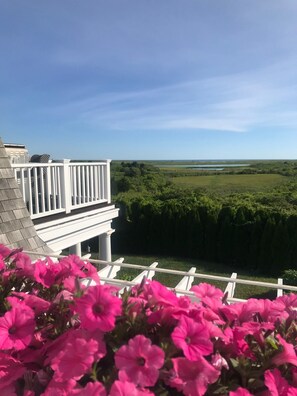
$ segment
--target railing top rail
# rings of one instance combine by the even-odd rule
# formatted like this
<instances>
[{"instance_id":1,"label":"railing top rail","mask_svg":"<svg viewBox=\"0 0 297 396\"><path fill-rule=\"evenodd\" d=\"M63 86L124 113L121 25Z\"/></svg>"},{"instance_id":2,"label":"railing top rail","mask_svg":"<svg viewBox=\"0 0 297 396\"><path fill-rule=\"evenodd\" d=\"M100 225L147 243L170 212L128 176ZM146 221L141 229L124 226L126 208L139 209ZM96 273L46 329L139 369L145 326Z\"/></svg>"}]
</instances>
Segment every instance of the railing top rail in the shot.
<instances>
[{"instance_id":1,"label":"railing top rail","mask_svg":"<svg viewBox=\"0 0 297 396\"><path fill-rule=\"evenodd\" d=\"M227 282L233 282L237 284L241 284L258 286L265 287L272 289L281 289L286 290L293 291L297 292L297 286L284 285L280 285L277 283L264 282L242 279L212 275L196 273L189 274L195 278L210 280L215 280ZM114 265L120 266L124 268L138 269L143 270L148 270L149 266L131 264L127 263L109 262L101 260L89 259L88 261L93 264ZM154 270L155 272L171 274L172 275L189 276L188 271L173 270L156 267ZM40 253L33 252L27 251L23 252L31 255L35 255L40 257ZM52 254L49 256L57 258L61 258L66 257L62 255L58 255Z\"/></svg>"},{"instance_id":2,"label":"railing top rail","mask_svg":"<svg viewBox=\"0 0 297 396\"><path fill-rule=\"evenodd\" d=\"M107 161L99 161L95 162L95 161L93 162L70 162L69 165L72 166L76 166L80 165L78 166L89 165L105 165L109 162Z\"/></svg>"},{"instance_id":3,"label":"railing top rail","mask_svg":"<svg viewBox=\"0 0 297 396\"><path fill-rule=\"evenodd\" d=\"M31 162L33 163L17 163L11 164L12 168L25 168L44 167L54 167L58 166L61 167L65 164L62 162L40 163L37 163ZM102 161L98 162L69 162L68 165L71 166L75 166L94 165L104 165L104 167L107 163L107 161Z\"/></svg>"},{"instance_id":4,"label":"railing top rail","mask_svg":"<svg viewBox=\"0 0 297 396\"><path fill-rule=\"evenodd\" d=\"M11 164L12 168L28 168L30 169L36 167L63 167L63 163L35 163L31 162L33 163L25 163L15 164Z\"/></svg>"}]
</instances>

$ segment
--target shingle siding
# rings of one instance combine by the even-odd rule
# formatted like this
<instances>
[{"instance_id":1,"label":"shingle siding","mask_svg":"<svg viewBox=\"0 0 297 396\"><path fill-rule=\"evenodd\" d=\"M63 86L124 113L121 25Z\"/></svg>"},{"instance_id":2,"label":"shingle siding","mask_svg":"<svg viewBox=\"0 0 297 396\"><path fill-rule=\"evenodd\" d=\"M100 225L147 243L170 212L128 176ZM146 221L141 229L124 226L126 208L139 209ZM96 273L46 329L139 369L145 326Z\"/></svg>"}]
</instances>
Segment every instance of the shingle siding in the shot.
<instances>
[{"instance_id":1,"label":"shingle siding","mask_svg":"<svg viewBox=\"0 0 297 396\"><path fill-rule=\"evenodd\" d=\"M35 251L42 254L48 254L52 252L50 248L38 237L29 213L24 202L23 201L21 192L15 179L13 170L11 166L4 146L0 138L0 244L4 244L11 248L16 248L21 247L27 250Z\"/></svg>"}]
</instances>

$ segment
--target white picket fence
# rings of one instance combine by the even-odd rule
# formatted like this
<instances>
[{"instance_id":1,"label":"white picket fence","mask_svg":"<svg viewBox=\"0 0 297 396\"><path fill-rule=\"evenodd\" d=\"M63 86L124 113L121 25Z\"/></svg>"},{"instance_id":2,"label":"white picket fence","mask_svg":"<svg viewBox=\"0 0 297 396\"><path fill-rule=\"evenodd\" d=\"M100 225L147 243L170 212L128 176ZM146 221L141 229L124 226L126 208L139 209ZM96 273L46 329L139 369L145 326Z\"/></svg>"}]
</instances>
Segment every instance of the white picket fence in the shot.
<instances>
[{"instance_id":1,"label":"white picket fence","mask_svg":"<svg viewBox=\"0 0 297 396\"><path fill-rule=\"evenodd\" d=\"M235 293L236 285L249 285L268 288L266 290L272 289L276 290L277 297L282 296L284 290L297 293L297 286L283 285L283 281L280 277L276 283L270 283L237 278L237 273L232 273L231 277L226 277L197 273L195 267L190 268L189 271L183 271L167 269L158 267L158 262L155 262L148 266L139 265L124 263L124 258L120 258L112 262L108 262L100 260L89 259L88 255L82 257L83 260L87 259L94 265L102 267L98 272L101 282L119 287L121 293L126 289L130 289L131 287L140 283L144 277L147 279L153 279L156 273L162 273L172 275L178 275L181 279L176 286L170 289L174 290L178 296L187 295L193 300L197 300L194 294L190 290L196 277L203 282L212 281L228 282L223 292L227 294L227 301L231 303L245 301L234 297ZM138 270L139 274L130 281L117 278L118 274L121 269L127 269ZM87 286L91 286L95 284L93 280L88 278L82 281ZM24 251L32 257L41 255L37 253L25 251ZM65 257L60 255L52 255L54 259Z\"/></svg>"}]
</instances>

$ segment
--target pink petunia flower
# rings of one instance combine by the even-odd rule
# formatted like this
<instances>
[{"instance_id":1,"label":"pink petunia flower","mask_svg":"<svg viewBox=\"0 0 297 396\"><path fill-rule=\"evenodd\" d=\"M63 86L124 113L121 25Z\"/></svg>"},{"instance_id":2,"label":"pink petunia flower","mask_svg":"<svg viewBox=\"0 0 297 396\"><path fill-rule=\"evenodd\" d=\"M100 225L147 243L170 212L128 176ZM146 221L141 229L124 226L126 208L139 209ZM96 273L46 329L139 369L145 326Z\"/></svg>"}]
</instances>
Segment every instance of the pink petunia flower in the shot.
<instances>
[{"instance_id":1,"label":"pink petunia flower","mask_svg":"<svg viewBox=\"0 0 297 396\"><path fill-rule=\"evenodd\" d=\"M109 396L153 396L154 394L147 390L144 390L137 388L135 384L131 382L125 381L115 381L112 386L110 392Z\"/></svg>"},{"instance_id":2,"label":"pink petunia flower","mask_svg":"<svg viewBox=\"0 0 297 396\"><path fill-rule=\"evenodd\" d=\"M16 389L16 388L15 384L10 384L12 385L9 385L1 389L1 396L17 396ZM25 394L24 392L24 396L26 396Z\"/></svg>"},{"instance_id":3,"label":"pink petunia flower","mask_svg":"<svg viewBox=\"0 0 297 396\"><path fill-rule=\"evenodd\" d=\"M182 392L187 396L202 396L206 392L208 385L213 383L217 380L220 375L220 371L215 368L209 363L201 356L195 361L190 361L185 358L178 358L172 359L173 367L171 378L167 382L169 386L173 387Z\"/></svg>"},{"instance_id":4,"label":"pink petunia flower","mask_svg":"<svg viewBox=\"0 0 297 396\"><path fill-rule=\"evenodd\" d=\"M229 396L253 396L247 389L240 387L235 390L236 391L231 391L229 394Z\"/></svg>"},{"instance_id":5,"label":"pink petunia flower","mask_svg":"<svg viewBox=\"0 0 297 396\"><path fill-rule=\"evenodd\" d=\"M12 250L5 246L6 245L0 244L0 257L5 258L11 254Z\"/></svg>"},{"instance_id":6,"label":"pink petunia flower","mask_svg":"<svg viewBox=\"0 0 297 396\"><path fill-rule=\"evenodd\" d=\"M45 259L47 260L38 260L34 265L34 277L37 282L41 284L46 288L48 288L52 286L52 285L56 283L57 277L61 277L61 265L58 263L53 263L51 259L49 258Z\"/></svg>"},{"instance_id":7,"label":"pink petunia flower","mask_svg":"<svg viewBox=\"0 0 297 396\"><path fill-rule=\"evenodd\" d=\"M287 396L288 392L289 385L286 379L282 377L280 371L276 368L272 370L271 371L267 370L264 375L266 388L267 387L268 388L271 396Z\"/></svg>"},{"instance_id":8,"label":"pink petunia flower","mask_svg":"<svg viewBox=\"0 0 297 396\"><path fill-rule=\"evenodd\" d=\"M192 361L196 360L198 356L198 358L202 355L210 355L213 351L213 344L210 338L210 334L207 326L202 323L195 322L193 319L183 316L180 321L178 325L174 330L171 335L172 340L177 347L183 350L185 357Z\"/></svg>"},{"instance_id":9,"label":"pink petunia flower","mask_svg":"<svg viewBox=\"0 0 297 396\"><path fill-rule=\"evenodd\" d=\"M138 335L129 340L128 344L121 347L115 354L115 364L119 370L119 379L122 381L129 381L135 384L143 387L150 386L154 386L157 381L159 374L159 369L164 365L164 353L162 349L155 345L152 345L151 340L142 335Z\"/></svg>"},{"instance_id":10,"label":"pink petunia flower","mask_svg":"<svg viewBox=\"0 0 297 396\"><path fill-rule=\"evenodd\" d=\"M19 361L8 355L2 352L0 352L0 393L2 396L2 391L5 387L12 386L16 380L22 377L25 371L25 369L23 365Z\"/></svg>"},{"instance_id":11,"label":"pink petunia flower","mask_svg":"<svg viewBox=\"0 0 297 396\"><path fill-rule=\"evenodd\" d=\"M72 390L72 392L68 395L71 396L106 396L107 394L105 388L102 383L98 382L89 382L84 388L76 389Z\"/></svg>"},{"instance_id":12,"label":"pink petunia flower","mask_svg":"<svg viewBox=\"0 0 297 396\"><path fill-rule=\"evenodd\" d=\"M58 382L53 379L52 379L48 385L45 390L41 395L42 396L69 396L73 390L76 384L76 381L72 379L64 382Z\"/></svg>"},{"instance_id":13,"label":"pink petunia flower","mask_svg":"<svg viewBox=\"0 0 297 396\"><path fill-rule=\"evenodd\" d=\"M55 381L60 382L67 381L71 379L78 379L85 373L89 372L93 362L101 359L106 353L106 349L102 338L102 334L99 330L90 332L82 329L77 329L75 330L69 330L56 339L53 343L50 344L46 352L47 358L44 364L49 364L55 371L54 377Z\"/></svg>"},{"instance_id":14,"label":"pink petunia flower","mask_svg":"<svg viewBox=\"0 0 297 396\"><path fill-rule=\"evenodd\" d=\"M109 286L105 285L97 285L89 288L83 296L75 300L75 309L79 314L81 322L81 326L86 329L93 330L98 329L105 332L110 331L114 328L116 316L121 314L122 310L121 307L122 301L117 297L112 295Z\"/></svg>"},{"instance_id":15,"label":"pink petunia flower","mask_svg":"<svg viewBox=\"0 0 297 396\"><path fill-rule=\"evenodd\" d=\"M94 356L97 350L98 345L95 340L86 340L82 338L77 338L66 344L62 350L52 359L50 365L55 372L53 377L55 381L60 382L64 382L71 379L79 379L85 374L89 372L94 361Z\"/></svg>"},{"instance_id":16,"label":"pink petunia flower","mask_svg":"<svg viewBox=\"0 0 297 396\"><path fill-rule=\"evenodd\" d=\"M16 275L21 276L26 276L30 278L34 277L34 263L33 265L29 256L21 252L19 252L13 256L14 261L17 269L15 272Z\"/></svg>"},{"instance_id":17,"label":"pink petunia flower","mask_svg":"<svg viewBox=\"0 0 297 396\"><path fill-rule=\"evenodd\" d=\"M34 311L35 315L39 316L38 315L47 311L51 305L51 303L33 294L29 294L21 292L13 292L12 297L7 297L7 299L11 305L12 307L16 307L18 305L23 302L24 305L29 307Z\"/></svg>"},{"instance_id":18,"label":"pink petunia flower","mask_svg":"<svg viewBox=\"0 0 297 396\"><path fill-rule=\"evenodd\" d=\"M225 358L218 352L217 352L212 356L211 363L216 369L221 371L223 367L224 368L227 370L229 369L229 368L228 364Z\"/></svg>"},{"instance_id":19,"label":"pink petunia flower","mask_svg":"<svg viewBox=\"0 0 297 396\"><path fill-rule=\"evenodd\" d=\"M191 289L199 299L203 299L205 297L209 297L213 299L219 299L219 300L223 297L224 293L219 289L214 286L207 283L201 283L198 285L196 285L191 288Z\"/></svg>"},{"instance_id":20,"label":"pink petunia flower","mask_svg":"<svg viewBox=\"0 0 297 396\"><path fill-rule=\"evenodd\" d=\"M297 358L295 350L293 345L288 343L279 335L276 336L282 348L281 352L280 352L272 358L272 363L276 365L277 366L290 363L296 366L297 366Z\"/></svg>"},{"instance_id":21,"label":"pink petunia flower","mask_svg":"<svg viewBox=\"0 0 297 396\"><path fill-rule=\"evenodd\" d=\"M5 270L6 269L6 265L2 257L0 255L0 271Z\"/></svg>"},{"instance_id":22,"label":"pink petunia flower","mask_svg":"<svg viewBox=\"0 0 297 396\"><path fill-rule=\"evenodd\" d=\"M5 350L13 349L17 350L21 350L27 347L30 343L32 339L35 328L34 313L32 309L26 306L19 304L19 306L13 307L10 311L6 312L4 316L0 318L0 349Z\"/></svg>"},{"instance_id":23,"label":"pink petunia flower","mask_svg":"<svg viewBox=\"0 0 297 396\"><path fill-rule=\"evenodd\" d=\"M90 262L86 261L84 261L79 257L75 255L70 255L66 257L65 257L59 261L59 264L63 267L61 268L65 268L68 270L67 277L70 276L78 277L80 278L84 278L88 277L94 280L96 284L100 284L100 281L97 270Z\"/></svg>"},{"instance_id":24,"label":"pink petunia flower","mask_svg":"<svg viewBox=\"0 0 297 396\"><path fill-rule=\"evenodd\" d=\"M178 305L178 297L170 290L160 283L156 281L147 281L143 288L143 295L144 297L148 302L150 306L166 306L164 307L170 306L174 306Z\"/></svg>"}]
</instances>

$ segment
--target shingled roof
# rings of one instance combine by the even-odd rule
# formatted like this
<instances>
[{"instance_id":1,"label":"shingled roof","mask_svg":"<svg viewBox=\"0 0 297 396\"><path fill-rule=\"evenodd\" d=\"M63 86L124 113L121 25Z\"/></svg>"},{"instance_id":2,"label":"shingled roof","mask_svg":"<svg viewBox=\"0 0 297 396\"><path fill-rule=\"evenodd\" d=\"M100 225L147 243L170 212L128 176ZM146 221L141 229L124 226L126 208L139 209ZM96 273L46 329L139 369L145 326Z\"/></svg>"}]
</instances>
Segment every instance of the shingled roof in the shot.
<instances>
[{"instance_id":1,"label":"shingled roof","mask_svg":"<svg viewBox=\"0 0 297 396\"><path fill-rule=\"evenodd\" d=\"M37 234L24 201L16 180L7 154L1 138L0 139L0 244L3 244L11 248L17 248L21 247L25 250L29 250L43 254L48 254L53 251L41 240Z\"/></svg>"}]
</instances>

